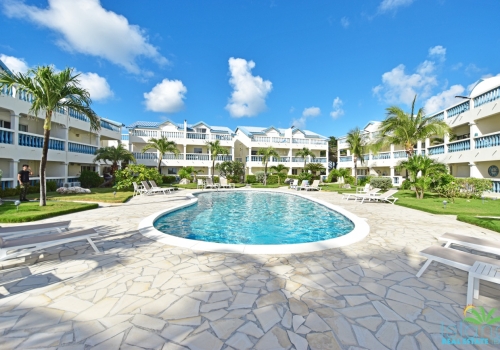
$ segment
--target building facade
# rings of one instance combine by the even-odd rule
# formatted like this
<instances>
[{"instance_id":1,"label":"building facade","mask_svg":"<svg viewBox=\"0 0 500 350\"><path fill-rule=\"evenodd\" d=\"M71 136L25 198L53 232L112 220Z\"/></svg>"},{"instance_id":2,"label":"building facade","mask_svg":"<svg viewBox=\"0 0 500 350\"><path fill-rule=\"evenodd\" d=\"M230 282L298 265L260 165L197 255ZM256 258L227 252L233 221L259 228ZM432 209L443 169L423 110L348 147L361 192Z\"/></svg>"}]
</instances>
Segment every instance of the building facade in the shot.
<instances>
[{"instance_id":1,"label":"building facade","mask_svg":"<svg viewBox=\"0 0 500 350\"><path fill-rule=\"evenodd\" d=\"M451 128L451 135L446 135L444 139L430 138L417 142L415 149L416 154L426 155L448 166L452 175L456 177L470 177L491 179L493 183L493 192L500 193L500 121L500 75L479 81L467 97L463 97L462 101L434 114L436 118L446 121ZM399 162L407 157L402 145L393 145L375 154L370 153L363 156L363 162L357 161L358 176L391 176L394 186L400 186L402 178L395 168ZM338 168L351 168L354 176L354 163L344 136L338 139ZM377 138L380 122L370 122L363 128L365 136L369 141Z\"/></svg>"}]
</instances>

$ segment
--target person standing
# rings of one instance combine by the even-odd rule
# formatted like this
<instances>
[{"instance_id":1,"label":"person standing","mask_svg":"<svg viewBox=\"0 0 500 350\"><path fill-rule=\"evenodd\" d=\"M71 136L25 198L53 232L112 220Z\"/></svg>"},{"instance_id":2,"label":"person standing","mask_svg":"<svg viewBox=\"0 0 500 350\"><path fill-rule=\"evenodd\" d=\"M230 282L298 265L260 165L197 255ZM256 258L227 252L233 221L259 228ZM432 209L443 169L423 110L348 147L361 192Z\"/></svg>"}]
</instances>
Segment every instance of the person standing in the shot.
<instances>
[{"instance_id":1,"label":"person standing","mask_svg":"<svg viewBox=\"0 0 500 350\"><path fill-rule=\"evenodd\" d=\"M31 174L31 170L27 164L23 164L22 168L23 169L18 172L18 180L20 187L21 191L20 192L20 201L29 201L26 197L29 187L29 177Z\"/></svg>"}]
</instances>

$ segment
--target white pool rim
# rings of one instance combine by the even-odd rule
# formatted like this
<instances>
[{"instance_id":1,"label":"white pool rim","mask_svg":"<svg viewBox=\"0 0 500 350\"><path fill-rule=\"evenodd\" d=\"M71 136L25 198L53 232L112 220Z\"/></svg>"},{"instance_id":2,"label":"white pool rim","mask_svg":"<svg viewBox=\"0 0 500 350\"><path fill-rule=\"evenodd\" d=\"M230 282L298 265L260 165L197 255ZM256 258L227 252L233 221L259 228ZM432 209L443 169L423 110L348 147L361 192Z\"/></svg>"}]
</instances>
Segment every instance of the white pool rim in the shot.
<instances>
[{"instance_id":1,"label":"white pool rim","mask_svg":"<svg viewBox=\"0 0 500 350\"><path fill-rule=\"evenodd\" d=\"M303 195L299 192L291 191L268 190L262 189L257 190L239 189L231 189L219 191L253 191L276 193L298 196L322 205L347 217L354 225L354 229L350 232L342 236L326 240L306 243L274 245L229 244L210 242L181 238L161 232L154 227L154 222L161 216L195 204L199 200L193 195L197 193L206 193L208 190L192 192L186 195L186 201L174 207L156 212L143 219L140 223L138 229L142 235L156 241L167 245L188 248L193 250L226 253L253 254L284 254L305 253L319 251L346 246L361 241L369 234L370 228L366 221L341 207L326 202L318 199Z\"/></svg>"}]
</instances>

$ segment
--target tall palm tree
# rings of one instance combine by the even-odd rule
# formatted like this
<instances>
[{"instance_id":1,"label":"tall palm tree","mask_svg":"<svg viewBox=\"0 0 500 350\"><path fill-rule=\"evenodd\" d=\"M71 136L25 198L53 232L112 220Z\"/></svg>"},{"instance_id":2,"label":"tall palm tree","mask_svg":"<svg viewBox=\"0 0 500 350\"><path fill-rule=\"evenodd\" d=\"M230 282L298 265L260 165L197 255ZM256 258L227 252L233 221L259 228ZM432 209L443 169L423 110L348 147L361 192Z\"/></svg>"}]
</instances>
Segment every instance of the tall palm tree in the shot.
<instances>
[{"instance_id":1,"label":"tall palm tree","mask_svg":"<svg viewBox=\"0 0 500 350\"><path fill-rule=\"evenodd\" d=\"M308 148L304 147L302 149L296 152L296 154L299 158L300 157L304 158L304 167L305 169L306 165L307 156L312 156L310 157L314 159L316 158L315 154Z\"/></svg>"},{"instance_id":2,"label":"tall palm tree","mask_svg":"<svg viewBox=\"0 0 500 350\"><path fill-rule=\"evenodd\" d=\"M96 150L95 157L93 161L95 162L102 161L107 164L108 160L112 163L111 167L111 171L112 179L109 181L113 181L115 177L114 174L118 168L118 162L131 162L135 163L136 161L134 155L123 146L123 144L119 144L118 147L112 146L106 147L102 147Z\"/></svg>"},{"instance_id":3,"label":"tall palm tree","mask_svg":"<svg viewBox=\"0 0 500 350\"><path fill-rule=\"evenodd\" d=\"M220 144L220 140L216 140L214 141L207 141L206 144L209 149L210 155L211 153L212 163L212 172L211 176L212 180L213 181L215 169L215 162L218 155L225 155L229 154L229 151Z\"/></svg>"},{"instance_id":4,"label":"tall palm tree","mask_svg":"<svg viewBox=\"0 0 500 350\"><path fill-rule=\"evenodd\" d=\"M357 160L360 159L362 165L364 163L364 159L363 155L367 152L368 146L363 134L358 126L347 133L346 142L353 158L354 168L355 185L357 185Z\"/></svg>"},{"instance_id":5,"label":"tall palm tree","mask_svg":"<svg viewBox=\"0 0 500 350\"><path fill-rule=\"evenodd\" d=\"M163 157L165 153L173 153L177 156L180 152L177 148L177 145L175 141L169 141L166 137L162 136L161 138L151 138L146 145L142 150L142 154L151 149L158 150L160 154L158 158L158 164L157 168L159 173L161 173L161 164Z\"/></svg>"},{"instance_id":6,"label":"tall palm tree","mask_svg":"<svg viewBox=\"0 0 500 350\"><path fill-rule=\"evenodd\" d=\"M264 185L267 185L267 170L268 162L274 157L280 160L280 156L276 150L271 146L267 147L269 148L260 148L257 154L262 156L262 165L263 163L265 168L264 173Z\"/></svg>"},{"instance_id":7,"label":"tall palm tree","mask_svg":"<svg viewBox=\"0 0 500 350\"><path fill-rule=\"evenodd\" d=\"M416 197L418 199L423 199L425 190L427 189L431 182L430 176L433 174L442 173L446 173L447 169L445 165L434 160L426 156L419 155L415 155L399 163L397 167L398 170L405 169L410 173L409 181L415 189Z\"/></svg>"},{"instance_id":8,"label":"tall palm tree","mask_svg":"<svg viewBox=\"0 0 500 350\"><path fill-rule=\"evenodd\" d=\"M278 164L271 167L270 168L271 171L276 171L278 173L278 184L280 184L280 177L279 175L284 171L288 171L289 168L285 166L282 164Z\"/></svg>"},{"instance_id":9,"label":"tall palm tree","mask_svg":"<svg viewBox=\"0 0 500 350\"><path fill-rule=\"evenodd\" d=\"M381 124L379 130L379 135L375 143L376 149L393 144L403 146L408 157L412 157L414 152L414 146L419 140L423 140L432 136L442 137L446 134L449 134L451 129L445 121L436 119L435 116L426 116L423 108L421 108L414 114L417 95L415 95L412 105L410 113L406 113L400 108L396 106L391 106L386 109L387 113L387 117Z\"/></svg>"},{"instance_id":10,"label":"tall palm tree","mask_svg":"<svg viewBox=\"0 0 500 350\"><path fill-rule=\"evenodd\" d=\"M95 131L100 130L100 119L90 107L92 102L88 91L80 87L79 74L73 74L73 70L69 68L56 72L52 66L41 66L28 70L27 74L0 72L0 87L16 88L18 92L32 94L33 100L28 112L32 117L37 117L41 114L45 113L45 118L43 127L44 131L44 138L40 168L40 206L46 206L46 168L49 142L50 138L51 124L53 113L60 109L71 109L88 117L90 124L90 130Z\"/></svg>"},{"instance_id":11,"label":"tall palm tree","mask_svg":"<svg viewBox=\"0 0 500 350\"><path fill-rule=\"evenodd\" d=\"M307 171L310 171L313 175L317 175L317 172L320 171L325 170L325 167L320 163L308 163L304 169Z\"/></svg>"}]
</instances>

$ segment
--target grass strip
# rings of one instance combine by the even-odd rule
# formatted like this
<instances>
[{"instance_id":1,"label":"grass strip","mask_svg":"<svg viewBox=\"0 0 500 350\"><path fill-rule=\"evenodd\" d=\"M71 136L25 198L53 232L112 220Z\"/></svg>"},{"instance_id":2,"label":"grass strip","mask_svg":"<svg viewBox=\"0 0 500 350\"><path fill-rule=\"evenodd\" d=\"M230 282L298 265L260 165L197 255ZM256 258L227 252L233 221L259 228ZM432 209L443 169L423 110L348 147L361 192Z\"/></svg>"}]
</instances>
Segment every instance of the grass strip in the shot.
<instances>
[{"instance_id":1,"label":"grass strip","mask_svg":"<svg viewBox=\"0 0 500 350\"><path fill-rule=\"evenodd\" d=\"M456 220L460 221L475 225L481 227L494 231L499 232L500 234L500 220L496 219L477 218L477 217L466 215L458 215Z\"/></svg>"},{"instance_id":2,"label":"grass strip","mask_svg":"<svg viewBox=\"0 0 500 350\"><path fill-rule=\"evenodd\" d=\"M58 202L48 201L46 206L40 207L38 202L24 202L19 205L19 210L17 210L15 204L12 202L4 202L2 206L0 206L0 223L14 223L29 222L77 212L98 208L98 203L84 203L62 202Z\"/></svg>"}]
</instances>

